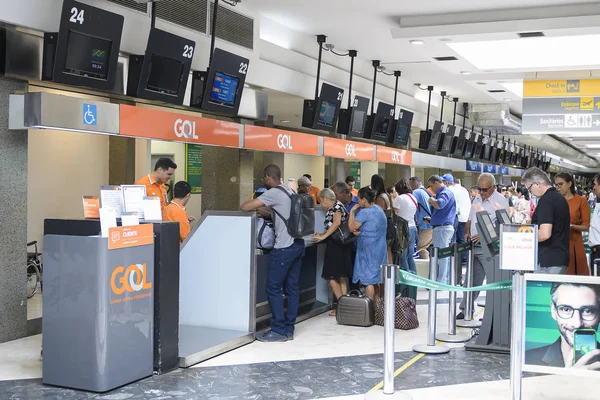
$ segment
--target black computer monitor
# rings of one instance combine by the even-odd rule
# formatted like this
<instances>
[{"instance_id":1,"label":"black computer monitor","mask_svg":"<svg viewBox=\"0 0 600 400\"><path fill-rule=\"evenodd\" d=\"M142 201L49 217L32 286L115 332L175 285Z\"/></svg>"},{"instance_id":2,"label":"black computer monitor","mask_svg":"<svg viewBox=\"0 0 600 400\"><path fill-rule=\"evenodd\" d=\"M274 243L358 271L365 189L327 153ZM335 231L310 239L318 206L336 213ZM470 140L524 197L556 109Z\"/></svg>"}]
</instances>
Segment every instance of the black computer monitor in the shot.
<instances>
[{"instance_id":1,"label":"black computer monitor","mask_svg":"<svg viewBox=\"0 0 600 400\"><path fill-rule=\"evenodd\" d=\"M500 210L496 210L496 216L498 225L499 224L512 224L512 222L509 215L507 210L503 209L498 209Z\"/></svg>"},{"instance_id":2,"label":"black computer monitor","mask_svg":"<svg viewBox=\"0 0 600 400\"><path fill-rule=\"evenodd\" d=\"M485 210L480 212L476 213L477 224L477 229L478 233L484 237L485 241L489 244L493 243L499 240L498 234L494 226L490 216Z\"/></svg>"}]
</instances>

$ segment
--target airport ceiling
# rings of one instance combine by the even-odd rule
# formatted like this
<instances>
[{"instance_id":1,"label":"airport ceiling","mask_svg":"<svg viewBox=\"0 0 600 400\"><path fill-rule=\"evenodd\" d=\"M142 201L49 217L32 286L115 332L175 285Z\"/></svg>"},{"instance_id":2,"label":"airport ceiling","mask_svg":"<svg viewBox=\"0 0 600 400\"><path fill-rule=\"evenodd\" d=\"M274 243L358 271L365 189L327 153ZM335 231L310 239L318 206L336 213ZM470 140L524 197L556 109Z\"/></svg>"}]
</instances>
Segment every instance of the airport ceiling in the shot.
<instances>
[{"instance_id":1,"label":"airport ceiling","mask_svg":"<svg viewBox=\"0 0 600 400\"><path fill-rule=\"evenodd\" d=\"M600 78L600 55L597 45L591 49L587 43L600 43L600 2L585 0L387 0L301 0L243 0L243 4L263 16L307 35L325 34L338 50L356 49L361 59L380 59L388 71L402 70L402 80L434 86L436 91L445 90L451 97L459 97L461 102L509 102L512 114L522 115L522 79L571 79ZM595 158L600 158L600 134L596 137L563 139ZM537 144L539 148L561 155L561 142L525 138L523 134L516 139L523 144ZM543 32L545 38L520 38L518 34L526 32ZM434 57L456 56L456 61L436 61ZM405 93L415 96L420 89L414 87L415 93ZM297 99L290 99L291 103L297 104ZM416 39L423 44L412 44ZM598 145L587 148L590 143Z\"/></svg>"}]
</instances>

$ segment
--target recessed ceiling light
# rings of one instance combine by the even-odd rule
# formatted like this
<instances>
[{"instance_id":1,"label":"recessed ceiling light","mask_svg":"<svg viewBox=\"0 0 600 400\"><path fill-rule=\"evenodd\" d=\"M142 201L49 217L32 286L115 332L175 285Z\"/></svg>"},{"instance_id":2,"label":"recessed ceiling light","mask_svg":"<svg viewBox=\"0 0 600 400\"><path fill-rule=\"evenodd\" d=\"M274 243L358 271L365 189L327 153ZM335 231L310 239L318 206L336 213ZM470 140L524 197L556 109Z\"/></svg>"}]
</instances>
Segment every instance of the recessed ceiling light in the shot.
<instances>
[{"instance_id":1,"label":"recessed ceiling light","mask_svg":"<svg viewBox=\"0 0 600 400\"><path fill-rule=\"evenodd\" d=\"M280 120L281 123L290 123L290 120Z\"/></svg>"},{"instance_id":2,"label":"recessed ceiling light","mask_svg":"<svg viewBox=\"0 0 600 400\"><path fill-rule=\"evenodd\" d=\"M543 37L537 37L526 39L493 40L453 43L446 44L464 59L480 70L500 70L509 69L514 70L518 69L587 67L599 64L597 53L588 50L595 47L600 39L600 34L590 35ZM566 57L555 49L569 49L569 56Z\"/></svg>"},{"instance_id":3,"label":"recessed ceiling light","mask_svg":"<svg viewBox=\"0 0 600 400\"><path fill-rule=\"evenodd\" d=\"M512 100L512 98L508 97L506 98L504 98L504 102L511 102Z\"/></svg>"},{"instance_id":4,"label":"recessed ceiling light","mask_svg":"<svg viewBox=\"0 0 600 400\"><path fill-rule=\"evenodd\" d=\"M460 73L463 75L470 75L473 73L469 71L461 71Z\"/></svg>"},{"instance_id":5,"label":"recessed ceiling light","mask_svg":"<svg viewBox=\"0 0 600 400\"><path fill-rule=\"evenodd\" d=\"M414 45L423 45L424 43L424 41L422 40L410 40L410 43Z\"/></svg>"},{"instance_id":6,"label":"recessed ceiling light","mask_svg":"<svg viewBox=\"0 0 600 400\"><path fill-rule=\"evenodd\" d=\"M481 85L485 85L488 83L484 82L478 81L480 82L476 82L476 84Z\"/></svg>"},{"instance_id":7,"label":"recessed ceiling light","mask_svg":"<svg viewBox=\"0 0 600 400\"><path fill-rule=\"evenodd\" d=\"M588 148L593 149L600 149L600 144L586 144L585 146ZM572 137L571 140L573 140Z\"/></svg>"},{"instance_id":8,"label":"recessed ceiling light","mask_svg":"<svg viewBox=\"0 0 600 400\"><path fill-rule=\"evenodd\" d=\"M453 40L449 38L440 38L442 39L438 39L442 42L450 42Z\"/></svg>"}]
</instances>

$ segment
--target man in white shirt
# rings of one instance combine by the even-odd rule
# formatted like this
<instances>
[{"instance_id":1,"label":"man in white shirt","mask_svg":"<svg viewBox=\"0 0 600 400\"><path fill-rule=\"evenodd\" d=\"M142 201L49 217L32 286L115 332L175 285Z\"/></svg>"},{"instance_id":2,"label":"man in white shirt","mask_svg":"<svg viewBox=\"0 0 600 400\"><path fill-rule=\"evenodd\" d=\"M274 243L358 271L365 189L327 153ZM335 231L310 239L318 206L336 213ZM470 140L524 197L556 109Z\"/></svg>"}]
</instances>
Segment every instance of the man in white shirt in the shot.
<instances>
[{"instance_id":1,"label":"man in white shirt","mask_svg":"<svg viewBox=\"0 0 600 400\"><path fill-rule=\"evenodd\" d=\"M460 244L465 243L465 229L471 210L471 198L468 190L456 182L452 174L448 173L443 176L444 183L453 193L456 201L458 222L455 228L455 233L454 242ZM466 255L465 253L462 260L466 262Z\"/></svg>"},{"instance_id":2,"label":"man in white shirt","mask_svg":"<svg viewBox=\"0 0 600 400\"><path fill-rule=\"evenodd\" d=\"M482 173L478 179L479 194L473 201L468 220L465 229L465 239L470 238L476 245L474 246L473 279L473 286L479 286L483 284L486 276L485 267L493 268L493 259L483 254L481 247L477 245L479 242L479 237L477 231L476 213L486 210L495 226L496 222L496 210L501 209L509 210L508 200L500 193L496 189L496 181L494 175L487 173ZM461 311L457 316L457 319L464 319L465 297L463 294L463 298L459 307ZM473 292L472 300L474 304L480 292Z\"/></svg>"},{"instance_id":3,"label":"man in white shirt","mask_svg":"<svg viewBox=\"0 0 600 400\"><path fill-rule=\"evenodd\" d=\"M596 259L600 259L600 206L595 207L592 215L590 227L589 231L589 235L588 244L591 250L590 258L590 262L589 264L593 275L595 270L594 265ZM597 199L600 195L600 173L594 177L593 182L593 191Z\"/></svg>"}]
</instances>

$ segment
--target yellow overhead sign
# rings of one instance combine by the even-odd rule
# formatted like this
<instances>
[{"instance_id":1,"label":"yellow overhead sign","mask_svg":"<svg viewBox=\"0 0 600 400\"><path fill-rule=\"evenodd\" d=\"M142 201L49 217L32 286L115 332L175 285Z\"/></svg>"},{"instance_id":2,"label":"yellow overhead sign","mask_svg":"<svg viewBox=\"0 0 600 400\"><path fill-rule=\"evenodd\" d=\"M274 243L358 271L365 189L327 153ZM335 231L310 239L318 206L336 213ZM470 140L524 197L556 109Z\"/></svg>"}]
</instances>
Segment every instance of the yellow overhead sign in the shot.
<instances>
[{"instance_id":1,"label":"yellow overhead sign","mask_svg":"<svg viewBox=\"0 0 600 400\"><path fill-rule=\"evenodd\" d=\"M592 79L587 80L546 80L524 81L523 92L524 97L548 97L591 96L600 96L600 80ZM590 105L591 109L594 107Z\"/></svg>"}]
</instances>

